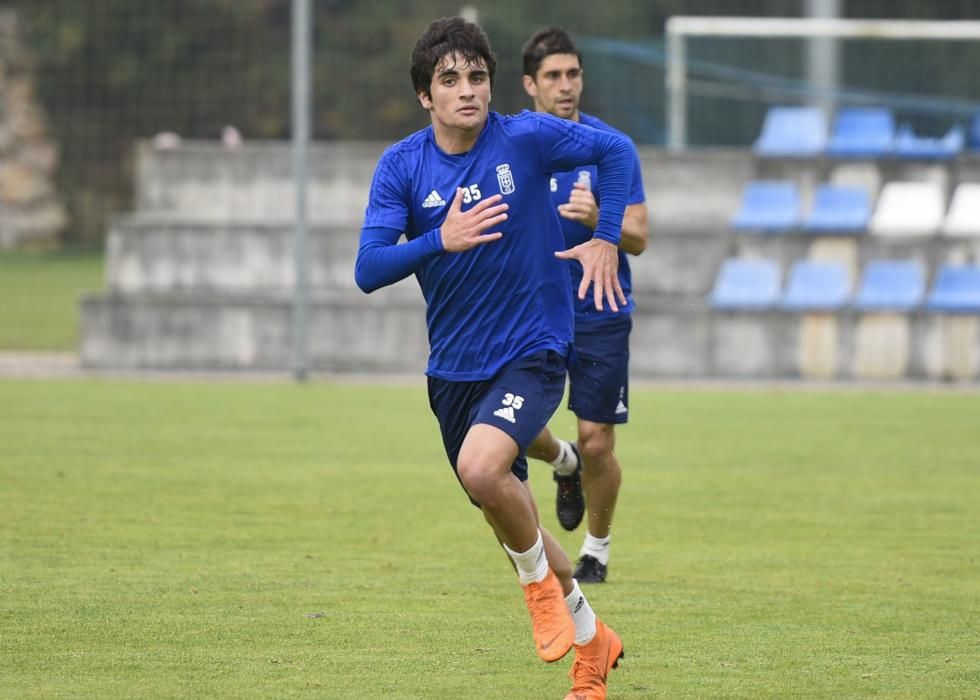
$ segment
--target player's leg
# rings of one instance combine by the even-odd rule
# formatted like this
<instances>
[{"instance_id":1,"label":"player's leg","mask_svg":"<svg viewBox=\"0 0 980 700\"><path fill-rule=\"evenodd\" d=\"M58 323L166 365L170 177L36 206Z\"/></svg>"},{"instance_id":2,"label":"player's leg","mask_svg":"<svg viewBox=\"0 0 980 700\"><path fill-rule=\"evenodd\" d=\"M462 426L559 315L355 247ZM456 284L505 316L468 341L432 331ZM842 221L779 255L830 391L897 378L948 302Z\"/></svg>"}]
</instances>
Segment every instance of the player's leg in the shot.
<instances>
[{"instance_id":1,"label":"player's leg","mask_svg":"<svg viewBox=\"0 0 980 700\"><path fill-rule=\"evenodd\" d=\"M577 449L573 444L559 438L552 433L547 425L539 434L527 449L526 454L529 458L547 462L552 466L556 475L561 476L568 476L575 473L580 467L580 460Z\"/></svg>"},{"instance_id":2,"label":"player's leg","mask_svg":"<svg viewBox=\"0 0 980 700\"><path fill-rule=\"evenodd\" d=\"M570 386L569 406L578 418L578 447L583 463L582 479L586 505L588 528L573 576L581 583L596 583L605 581L608 569L611 530L622 477L622 469L615 455L616 435L615 426L628 421L628 339L632 321L628 317L598 329L576 329L577 361L569 368Z\"/></svg>"},{"instance_id":3,"label":"player's leg","mask_svg":"<svg viewBox=\"0 0 980 700\"><path fill-rule=\"evenodd\" d=\"M561 443L558 438L554 436L550 429L546 426L539 434L527 449L526 453L527 457L541 461L550 462L561 456Z\"/></svg>"},{"instance_id":4,"label":"player's leg","mask_svg":"<svg viewBox=\"0 0 980 700\"><path fill-rule=\"evenodd\" d=\"M478 503L501 543L512 551L526 552L539 539L537 519L526 495L526 490L520 479L511 470L519 455L519 448L510 435L495 426L479 423L472 426L465 437L457 462L457 472L460 480L470 497Z\"/></svg>"},{"instance_id":5,"label":"player's leg","mask_svg":"<svg viewBox=\"0 0 980 700\"><path fill-rule=\"evenodd\" d=\"M575 631L574 645L575 657L571 673L574 685L566 698L577 700L581 698L604 698L609 673L624 655L623 645L617 634L597 617L588 600L571 574L571 563L561 546L546 529L540 528L550 564L561 582L566 607L573 620ZM529 497L535 510L533 498L529 490Z\"/></svg>"},{"instance_id":6,"label":"player's leg","mask_svg":"<svg viewBox=\"0 0 980 700\"><path fill-rule=\"evenodd\" d=\"M587 507L587 533L579 554L580 558L576 567L575 576L581 583L596 583L605 581L608 569L611 528L622 479L622 469L614 453L615 443L615 425L595 422L579 419L578 424L580 449L584 463L582 481Z\"/></svg>"},{"instance_id":7,"label":"player's leg","mask_svg":"<svg viewBox=\"0 0 980 700\"><path fill-rule=\"evenodd\" d=\"M566 367L564 358L556 352L544 352L511 364L490 381L476 408L475 415L461 446L456 464L457 475L473 501L478 503L495 534L511 559L518 573L531 619L537 653L544 661L556 661L570 650L575 640L575 625L565 603L563 587L549 563L544 535L539 529L537 511L526 485L527 463L523 452L545 426L559 403L563 392ZM559 560L558 569L567 577L570 564Z\"/></svg>"},{"instance_id":8,"label":"player's leg","mask_svg":"<svg viewBox=\"0 0 980 700\"><path fill-rule=\"evenodd\" d=\"M604 697L608 674L624 655L622 643L617 634L597 617L588 600L571 574L571 563L558 541L544 528L540 528L542 538L549 565L560 582L565 605L574 625L574 639L575 661L572 668L573 687L567 697L572 699ZM526 481L528 503L537 515L537 507Z\"/></svg>"},{"instance_id":9,"label":"player's leg","mask_svg":"<svg viewBox=\"0 0 980 700\"><path fill-rule=\"evenodd\" d=\"M621 466L614 452L616 439L615 425L599 423L579 419L578 426L580 452L586 465L582 479L588 505L588 532L597 537L604 538L609 535L622 478Z\"/></svg>"},{"instance_id":10,"label":"player's leg","mask_svg":"<svg viewBox=\"0 0 980 700\"><path fill-rule=\"evenodd\" d=\"M569 531L575 530L581 522L585 511L585 503L581 481L581 460L576 446L556 437L546 426L526 451L528 457L548 462L553 468L553 477L556 484L556 515L562 528Z\"/></svg>"}]
</instances>

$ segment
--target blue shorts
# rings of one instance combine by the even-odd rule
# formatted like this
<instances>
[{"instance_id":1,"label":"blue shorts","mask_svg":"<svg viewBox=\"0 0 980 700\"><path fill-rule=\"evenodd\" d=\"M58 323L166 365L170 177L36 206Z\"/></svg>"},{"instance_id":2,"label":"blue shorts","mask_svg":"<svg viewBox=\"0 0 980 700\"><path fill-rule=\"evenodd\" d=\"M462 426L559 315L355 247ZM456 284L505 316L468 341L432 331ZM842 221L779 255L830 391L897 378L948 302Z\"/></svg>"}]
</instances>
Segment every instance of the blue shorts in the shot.
<instances>
[{"instance_id":1,"label":"blue shorts","mask_svg":"<svg viewBox=\"0 0 980 700\"><path fill-rule=\"evenodd\" d=\"M632 327L631 315L625 313L623 317L583 328L576 326L573 355L568 370L570 387L568 407L579 419L602 424L623 424L627 422L629 401L628 392L629 338Z\"/></svg>"},{"instance_id":2,"label":"blue shorts","mask_svg":"<svg viewBox=\"0 0 980 700\"><path fill-rule=\"evenodd\" d=\"M513 361L488 380L464 382L449 381L432 377L427 378L430 407L438 420L447 456L458 480L457 461L465 436L474 424L488 424L499 428L512 437L519 447L519 455L510 469L522 482L528 479L528 470L525 451L547 424L563 397L567 367L565 358L557 351L542 351L531 356Z\"/></svg>"}]
</instances>

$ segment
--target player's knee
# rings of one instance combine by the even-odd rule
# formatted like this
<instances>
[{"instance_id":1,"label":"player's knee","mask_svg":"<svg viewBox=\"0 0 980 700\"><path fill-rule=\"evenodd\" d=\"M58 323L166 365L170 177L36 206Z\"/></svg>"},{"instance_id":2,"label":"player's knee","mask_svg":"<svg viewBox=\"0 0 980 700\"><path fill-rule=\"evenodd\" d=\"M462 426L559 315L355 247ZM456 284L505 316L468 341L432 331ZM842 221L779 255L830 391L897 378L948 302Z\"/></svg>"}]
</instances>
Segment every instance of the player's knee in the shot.
<instances>
[{"instance_id":1,"label":"player's knee","mask_svg":"<svg viewBox=\"0 0 980 700\"><path fill-rule=\"evenodd\" d=\"M492 470L478 460L472 459L462 460L458 462L457 471L461 482L470 496L484 506L492 507L495 500L495 478Z\"/></svg>"},{"instance_id":2,"label":"player's knee","mask_svg":"<svg viewBox=\"0 0 980 700\"><path fill-rule=\"evenodd\" d=\"M588 462L602 462L612 453L615 445L615 435L613 426L607 425L594 424L580 431L578 448Z\"/></svg>"}]
</instances>

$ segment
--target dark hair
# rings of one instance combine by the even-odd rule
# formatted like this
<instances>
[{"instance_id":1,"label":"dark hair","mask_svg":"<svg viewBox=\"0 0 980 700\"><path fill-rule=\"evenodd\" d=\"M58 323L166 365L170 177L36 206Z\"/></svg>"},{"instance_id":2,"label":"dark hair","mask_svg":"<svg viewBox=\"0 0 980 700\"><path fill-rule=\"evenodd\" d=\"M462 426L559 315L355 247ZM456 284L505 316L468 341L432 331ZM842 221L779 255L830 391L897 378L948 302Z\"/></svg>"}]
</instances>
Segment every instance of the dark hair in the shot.
<instances>
[{"instance_id":1,"label":"dark hair","mask_svg":"<svg viewBox=\"0 0 980 700\"><path fill-rule=\"evenodd\" d=\"M496 69L496 60L486 35L479 26L460 17L444 17L433 21L417 41L411 53L411 78L416 94L421 92L429 96L434 70L442 59L457 52L467 62L485 64L492 87Z\"/></svg>"},{"instance_id":2,"label":"dark hair","mask_svg":"<svg viewBox=\"0 0 980 700\"><path fill-rule=\"evenodd\" d=\"M574 43L564 30L556 27L548 27L537 30L523 47L523 74L534 77L546 57L555 54L572 54L577 56L581 65L581 56Z\"/></svg>"}]
</instances>

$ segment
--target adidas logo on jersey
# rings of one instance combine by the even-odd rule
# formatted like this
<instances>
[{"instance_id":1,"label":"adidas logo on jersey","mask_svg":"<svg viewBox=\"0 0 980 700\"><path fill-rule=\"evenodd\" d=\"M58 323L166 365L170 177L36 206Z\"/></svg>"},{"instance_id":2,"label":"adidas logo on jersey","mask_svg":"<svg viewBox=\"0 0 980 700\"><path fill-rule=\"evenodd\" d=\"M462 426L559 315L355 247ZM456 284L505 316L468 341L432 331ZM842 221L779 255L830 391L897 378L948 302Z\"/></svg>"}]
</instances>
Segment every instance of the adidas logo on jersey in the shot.
<instances>
[{"instance_id":1,"label":"adidas logo on jersey","mask_svg":"<svg viewBox=\"0 0 980 700\"><path fill-rule=\"evenodd\" d=\"M494 411L494 415L508 421L514 425L516 423L514 410L512 406L505 406Z\"/></svg>"},{"instance_id":2,"label":"adidas logo on jersey","mask_svg":"<svg viewBox=\"0 0 980 700\"><path fill-rule=\"evenodd\" d=\"M445 201L436 190L432 190L422 204L422 208L431 208L445 206L446 202Z\"/></svg>"}]
</instances>

